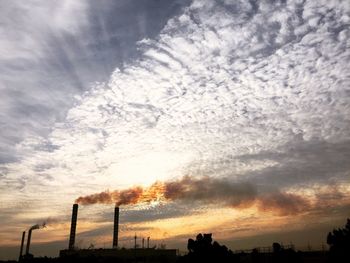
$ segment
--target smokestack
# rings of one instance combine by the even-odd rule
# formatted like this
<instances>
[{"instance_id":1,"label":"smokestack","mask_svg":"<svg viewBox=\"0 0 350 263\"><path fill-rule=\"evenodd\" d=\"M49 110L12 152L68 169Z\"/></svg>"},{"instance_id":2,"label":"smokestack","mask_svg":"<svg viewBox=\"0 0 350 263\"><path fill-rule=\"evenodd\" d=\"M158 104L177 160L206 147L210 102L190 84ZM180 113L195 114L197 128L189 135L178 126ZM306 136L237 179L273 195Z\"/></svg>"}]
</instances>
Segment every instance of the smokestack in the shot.
<instances>
[{"instance_id":1,"label":"smokestack","mask_svg":"<svg viewBox=\"0 0 350 263\"><path fill-rule=\"evenodd\" d=\"M77 221L78 209L78 204L74 204L72 210L71 228L70 232L69 247L70 250L74 249L75 242L76 228Z\"/></svg>"},{"instance_id":2,"label":"smokestack","mask_svg":"<svg viewBox=\"0 0 350 263\"><path fill-rule=\"evenodd\" d=\"M28 233L27 243L26 248L26 255L30 254L29 253L30 246L31 238L32 229L30 229Z\"/></svg>"},{"instance_id":3,"label":"smokestack","mask_svg":"<svg viewBox=\"0 0 350 263\"><path fill-rule=\"evenodd\" d=\"M117 206L115 207L114 220L114 224L113 241L113 248L117 248L118 246L118 240L119 224L119 207Z\"/></svg>"},{"instance_id":4,"label":"smokestack","mask_svg":"<svg viewBox=\"0 0 350 263\"><path fill-rule=\"evenodd\" d=\"M26 256L27 254L28 256L30 247L31 239L32 230L39 229L42 227L45 227L45 223L44 222L42 226L41 226L38 224L31 226L31 228L29 229L27 241L26 252ZM23 235L24 237L24 234Z\"/></svg>"},{"instance_id":5,"label":"smokestack","mask_svg":"<svg viewBox=\"0 0 350 263\"><path fill-rule=\"evenodd\" d=\"M147 247L149 250L149 245L150 237L147 237Z\"/></svg>"},{"instance_id":6,"label":"smokestack","mask_svg":"<svg viewBox=\"0 0 350 263\"><path fill-rule=\"evenodd\" d=\"M19 262L21 260L22 256L23 249L24 245L25 237L26 232L24 231L23 230L21 244L19 258Z\"/></svg>"}]
</instances>

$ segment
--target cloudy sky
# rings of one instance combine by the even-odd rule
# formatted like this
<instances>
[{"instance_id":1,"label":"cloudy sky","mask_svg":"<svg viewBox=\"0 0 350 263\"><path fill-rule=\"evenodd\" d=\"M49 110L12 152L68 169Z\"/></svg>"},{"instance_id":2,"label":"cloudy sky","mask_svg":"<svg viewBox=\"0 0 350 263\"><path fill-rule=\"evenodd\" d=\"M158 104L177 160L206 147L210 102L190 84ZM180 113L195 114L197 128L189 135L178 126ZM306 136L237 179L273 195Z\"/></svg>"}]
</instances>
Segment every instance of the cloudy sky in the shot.
<instances>
[{"instance_id":1,"label":"cloudy sky","mask_svg":"<svg viewBox=\"0 0 350 263\"><path fill-rule=\"evenodd\" d=\"M37 256L43 255L56 256L59 250L68 247L71 207L77 198L107 191L117 193L135 188L144 189L161 184L162 193L151 200L142 200L136 204L121 206L120 246L130 247L134 233L141 237L151 236L152 244L167 243L168 247L185 248L187 239L201 232L212 232L215 239L234 249L268 246L274 241L293 243L301 249L309 244L318 249L332 228L344 225L350 210L350 3L345 0L296 1L197 0L39 1L0 0L0 259L17 258L22 231L34 224L48 221L47 228L33 232L33 253ZM76 245L87 248L91 243L98 247L111 247L114 205L109 202L103 204L80 204Z\"/></svg>"}]
</instances>

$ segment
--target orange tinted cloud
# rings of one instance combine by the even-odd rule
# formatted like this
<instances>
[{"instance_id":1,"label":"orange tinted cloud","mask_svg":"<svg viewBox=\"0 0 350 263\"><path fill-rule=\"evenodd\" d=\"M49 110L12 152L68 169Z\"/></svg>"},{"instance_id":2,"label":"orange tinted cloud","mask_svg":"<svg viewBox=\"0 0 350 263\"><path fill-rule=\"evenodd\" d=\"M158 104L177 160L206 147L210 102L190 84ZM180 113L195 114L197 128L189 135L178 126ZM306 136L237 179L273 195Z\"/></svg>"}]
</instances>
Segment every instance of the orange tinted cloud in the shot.
<instances>
[{"instance_id":1,"label":"orange tinted cloud","mask_svg":"<svg viewBox=\"0 0 350 263\"><path fill-rule=\"evenodd\" d=\"M127 205L141 203L149 203L153 201L169 201L184 200L201 201L206 203L221 202L225 202L226 205L235 207L251 201L255 199L257 194L255 187L248 183L233 183L225 178L221 179L206 177L198 178L185 176L180 179L167 182L157 182L148 187L144 187L138 186L119 191L118 190L110 192L108 191L80 197L76 199L76 202L84 205L97 204L99 203L106 204L116 203L116 205Z\"/></svg>"}]
</instances>

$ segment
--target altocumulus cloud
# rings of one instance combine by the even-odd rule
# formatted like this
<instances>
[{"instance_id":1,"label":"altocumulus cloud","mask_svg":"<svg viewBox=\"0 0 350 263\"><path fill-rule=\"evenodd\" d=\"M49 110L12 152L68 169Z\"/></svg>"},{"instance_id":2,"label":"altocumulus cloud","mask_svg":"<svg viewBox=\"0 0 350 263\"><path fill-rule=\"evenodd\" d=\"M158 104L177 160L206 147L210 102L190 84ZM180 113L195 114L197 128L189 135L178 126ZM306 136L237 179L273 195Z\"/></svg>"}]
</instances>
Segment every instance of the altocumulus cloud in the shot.
<instances>
[{"instance_id":1,"label":"altocumulus cloud","mask_svg":"<svg viewBox=\"0 0 350 263\"><path fill-rule=\"evenodd\" d=\"M14 146L29 136L38 136L47 137L54 123L64 120L67 112L74 104L74 96L79 95L90 88L97 81L107 80L117 66L122 68L124 63L137 57L139 53L136 48L136 42L146 37L152 37L158 34L170 16L176 14L188 1L171 0L166 3L146 0L134 1L121 0L116 2L107 0L98 3L94 1L65 1L53 2L32 0L24 1L6 1L1 2L0 21L0 82L1 95L0 108L0 125L1 129L0 150L0 163L19 161L26 154L18 151Z\"/></svg>"},{"instance_id":2,"label":"altocumulus cloud","mask_svg":"<svg viewBox=\"0 0 350 263\"><path fill-rule=\"evenodd\" d=\"M350 81L350 42L349 38L350 6L346 1L194 1L182 13L170 19L157 37L143 39L137 43L141 57L114 71L108 82L99 84L76 99L74 106L70 108L64 121L55 123L50 134L45 138L31 137L18 144L18 151L26 151L29 155L18 163L3 165L1 196L7 196L15 188L21 191L18 198L34 194L40 186L41 196L59 204L64 194L67 198L65 205L78 196L143 182L152 183L158 179L164 180L185 175L217 177L224 177L236 182L246 180L257 186L258 191L267 193L261 202L261 210L286 205L299 212L300 200L283 191L297 187L310 187L347 182L349 174L348 158L350 151L349 143L350 113L349 87ZM129 176L127 167L142 166L142 169ZM50 145L50 151L42 151L38 145ZM54 188L57 193L53 198L51 192Z\"/></svg>"}]
</instances>

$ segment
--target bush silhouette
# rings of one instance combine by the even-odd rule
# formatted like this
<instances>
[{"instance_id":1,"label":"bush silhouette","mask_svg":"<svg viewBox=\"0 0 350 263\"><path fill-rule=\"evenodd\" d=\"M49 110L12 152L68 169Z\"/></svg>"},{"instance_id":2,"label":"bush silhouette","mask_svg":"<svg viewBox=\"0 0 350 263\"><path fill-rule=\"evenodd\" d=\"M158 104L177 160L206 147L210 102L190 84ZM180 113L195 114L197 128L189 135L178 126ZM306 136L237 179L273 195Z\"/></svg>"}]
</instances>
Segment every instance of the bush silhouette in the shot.
<instances>
[{"instance_id":1,"label":"bush silhouette","mask_svg":"<svg viewBox=\"0 0 350 263\"><path fill-rule=\"evenodd\" d=\"M350 262L350 219L347 219L347 224L346 222L345 228L334 229L333 231L328 233L327 239L327 243L330 247L330 261L333 262Z\"/></svg>"},{"instance_id":2,"label":"bush silhouette","mask_svg":"<svg viewBox=\"0 0 350 263\"><path fill-rule=\"evenodd\" d=\"M231 250L230 250L225 246L220 244L212 239L212 234L198 234L195 239L189 239L187 246L189 253L185 256L181 258L180 262L237 262L236 257Z\"/></svg>"}]
</instances>

